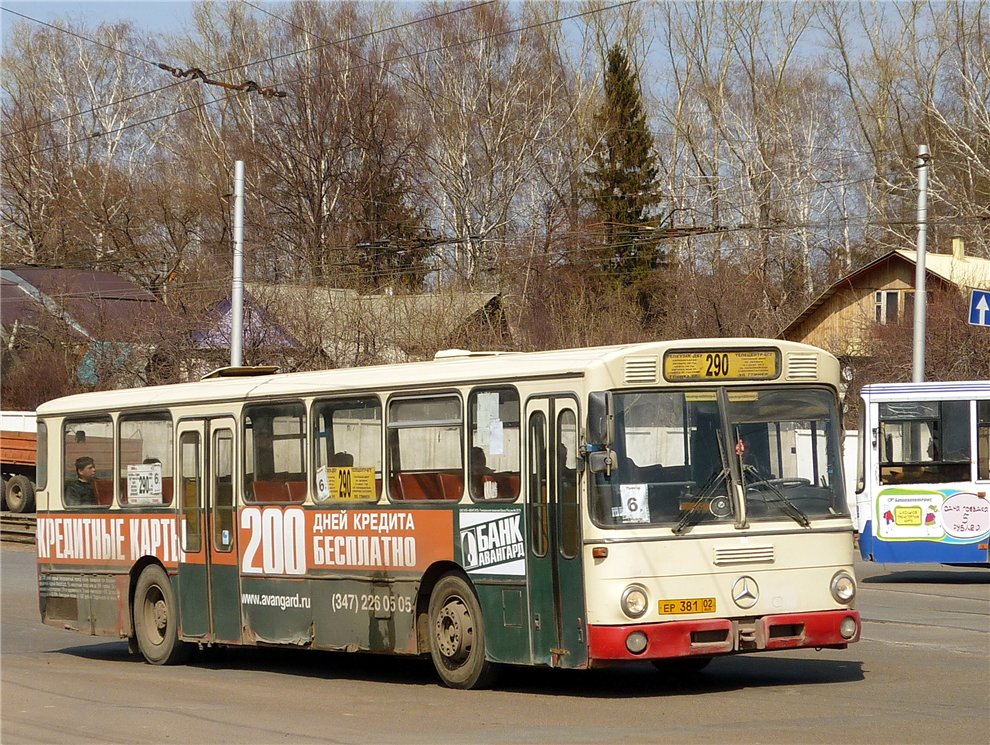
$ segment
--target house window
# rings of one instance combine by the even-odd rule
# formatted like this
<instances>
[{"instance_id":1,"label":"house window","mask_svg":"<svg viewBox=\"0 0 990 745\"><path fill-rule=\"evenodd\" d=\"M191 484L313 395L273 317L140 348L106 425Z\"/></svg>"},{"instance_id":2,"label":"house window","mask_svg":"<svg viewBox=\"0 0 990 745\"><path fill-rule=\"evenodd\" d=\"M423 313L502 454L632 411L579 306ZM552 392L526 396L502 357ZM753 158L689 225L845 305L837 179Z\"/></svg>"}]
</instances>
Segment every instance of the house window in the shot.
<instances>
[{"instance_id":1,"label":"house window","mask_svg":"<svg viewBox=\"0 0 990 745\"><path fill-rule=\"evenodd\" d=\"M895 324L902 322L909 322L913 319L914 296L914 290L884 290L875 292L875 322L882 325Z\"/></svg>"}]
</instances>

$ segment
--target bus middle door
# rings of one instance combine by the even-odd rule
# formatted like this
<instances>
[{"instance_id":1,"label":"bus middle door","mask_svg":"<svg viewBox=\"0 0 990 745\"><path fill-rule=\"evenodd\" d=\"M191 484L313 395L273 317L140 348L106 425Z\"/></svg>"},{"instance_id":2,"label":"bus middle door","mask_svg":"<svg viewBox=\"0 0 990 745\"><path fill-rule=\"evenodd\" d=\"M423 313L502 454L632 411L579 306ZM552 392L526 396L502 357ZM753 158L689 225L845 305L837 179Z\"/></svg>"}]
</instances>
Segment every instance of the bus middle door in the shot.
<instances>
[{"instance_id":1,"label":"bus middle door","mask_svg":"<svg viewBox=\"0 0 990 745\"><path fill-rule=\"evenodd\" d=\"M179 566L179 597L182 637L189 640L241 642L241 623L234 501L234 419L225 417L206 421L183 421L178 428L181 487L179 506L183 528L183 556Z\"/></svg>"},{"instance_id":2,"label":"bus middle door","mask_svg":"<svg viewBox=\"0 0 990 745\"><path fill-rule=\"evenodd\" d=\"M527 404L526 468L529 545L528 558L530 623L533 661L560 667L580 667L587 662L583 583L581 561L581 516L577 484L577 452L578 436L576 403L571 397L532 398Z\"/></svg>"}]
</instances>

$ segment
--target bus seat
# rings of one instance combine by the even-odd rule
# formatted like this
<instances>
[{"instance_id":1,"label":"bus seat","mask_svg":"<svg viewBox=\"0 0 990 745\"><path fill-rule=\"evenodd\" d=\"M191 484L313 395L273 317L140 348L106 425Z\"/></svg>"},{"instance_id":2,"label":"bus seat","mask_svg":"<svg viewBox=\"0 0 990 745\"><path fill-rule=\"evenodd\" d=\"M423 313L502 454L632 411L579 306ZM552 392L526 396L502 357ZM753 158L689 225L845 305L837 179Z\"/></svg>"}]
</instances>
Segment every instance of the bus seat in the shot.
<instances>
[{"instance_id":1,"label":"bus seat","mask_svg":"<svg viewBox=\"0 0 990 745\"><path fill-rule=\"evenodd\" d=\"M393 475L389 481L389 493L392 500L403 500L405 497L402 488L402 484L397 475Z\"/></svg>"},{"instance_id":2,"label":"bus seat","mask_svg":"<svg viewBox=\"0 0 990 745\"><path fill-rule=\"evenodd\" d=\"M113 482L109 480L94 479L93 483L98 505L105 506L113 505Z\"/></svg>"},{"instance_id":3,"label":"bus seat","mask_svg":"<svg viewBox=\"0 0 990 745\"><path fill-rule=\"evenodd\" d=\"M501 498L513 498L518 497L520 490L520 474L517 472L503 472L494 475L498 488L498 496Z\"/></svg>"},{"instance_id":4,"label":"bus seat","mask_svg":"<svg viewBox=\"0 0 990 745\"><path fill-rule=\"evenodd\" d=\"M306 498L308 490L306 480L292 480L285 483L288 496L289 499L293 501L304 501Z\"/></svg>"},{"instance_id":5,"label":"bus seat","mask_svg":"<svg viewBox=\"0 0 990 745\"><path fill-rule=\"evenodd\" d=\"M173 477L162 477L162 498L163 504L171 504L174 494L174 484Z\"/></svg>"},{"instance_id":6,"label":"bus seat","mask_svg":"<svg viewBox=\"0 0 990 745\"><path fill-rule=\"evenodd\" d=\"M255 481L253 484L253 491L254 499L259 502L279 502L288 500L288 493L284 482L276 481Z\"/></svg>"},{"instance_id":7,"label":"bus seat","mask_svg":"<svg viewBox=\"0 0 990 745\"><path fill-rule=\"evenodd\" d=\"M442 499L443 495L438 475L433 472L402 472L398 474L403 500L419 500Z\"/></svg>"},{"instance_id":8,"label":"bus seat","mask_svg":"<svg viewBox=\"0 0 990 745\"><path fill-rule=\"evenodd\" d=\"M462 498L464 485L460 472L440 472L438 475L442 495L445 500L458 501Z\"/></svg>"}]
</instances>

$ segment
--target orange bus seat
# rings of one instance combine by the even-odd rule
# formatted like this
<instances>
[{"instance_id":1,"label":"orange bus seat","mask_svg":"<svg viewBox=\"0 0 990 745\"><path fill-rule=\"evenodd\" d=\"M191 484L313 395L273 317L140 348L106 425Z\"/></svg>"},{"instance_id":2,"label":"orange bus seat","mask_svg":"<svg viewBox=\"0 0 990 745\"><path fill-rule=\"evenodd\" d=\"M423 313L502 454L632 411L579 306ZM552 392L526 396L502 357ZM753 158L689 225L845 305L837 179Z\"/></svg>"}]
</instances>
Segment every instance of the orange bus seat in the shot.
<instances>
[{"instance_id":1,"label":"orange bus seat","mask_svg":"<svg viewBox=\"0 0 990 745\"><path fill-rule=\"evenodd\" d=\"M438 474L434 472L403 472L398 474L403 499L410 500L419 500L442 499L443 494Z\"/></svg>"},{"instance_id":2,"label":"orange bus seat","mask_svg":"<svg viewBox=\"0 0 990 745\"><path fill-rule=\"evenodd\" d=\"M501 498L514 498L519 495L520 487L520 474L516 472L499 473L494 475L498 488L498 496Z\"/></svg>"},{"instance_id":3,"label":"orange bus seat","mask_svg":"<svg viewBox=\"0 0 990 745\"><path fill-rule=\"evenodd\" d=\"M288 493L284 482L276 481L255 481L253 484L253 494L256 501L261 502L276 502L287 501L288 497Z\"/></svg>"},{"instance_id":4,"label":"orange bus seat","mask_svg":"<svg viewBox=\"0 0 990 745\"><path fill-rule=\"evenodd\" d=\"M163 504L171 504L174 494L174 486L173 477L162 477L162 498Z\"/></svg>"},{"instance_id":5,"label":"orange bus seat","mask_svg":"<svg viewBox=\"0 0 990 745\"><path fill-rule=\"evenodd\" d=\"M94 479L93 483L98 505L105 506L113 505L113 482L109 480Z\"/></svg>"},{"instance_id":6,"label":"orange bus seat","mask_svg":"<svg viewBox=\"0 0 990 745\"><path fill-rule=\"evenodd\" d=\"M295 481L289 481L285 484L288 496L291 501L305 501L308 492L306 480L297 480Z\"/></svg>"},{"instance_id":7,"label":"orange bus seat","mask_svg":"<svg viewBox=\"0 0 990 745\"><path fill-rule=\"evenodd\" d=\"M463 494L463 481L460 472L440 472L438 476L441 488L442 495L445 500L459 501Z\"/></svg>"}]
</instances>

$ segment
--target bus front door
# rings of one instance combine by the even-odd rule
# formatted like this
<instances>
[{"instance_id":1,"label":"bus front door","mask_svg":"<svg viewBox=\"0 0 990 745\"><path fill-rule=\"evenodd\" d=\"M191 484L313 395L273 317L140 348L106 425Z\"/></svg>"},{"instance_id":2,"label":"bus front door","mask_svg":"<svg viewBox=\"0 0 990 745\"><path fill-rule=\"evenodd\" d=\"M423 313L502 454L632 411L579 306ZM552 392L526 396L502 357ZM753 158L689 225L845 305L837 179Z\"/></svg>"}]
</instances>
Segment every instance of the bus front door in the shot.
<instances>
[{"instance_id":1,"label":"bus front door","mask_svg":"<svg viewBox=\"0 0 990 745\"><path fill-rule=\"evenodd\" d=\"M527 404L526 472L529 543L528 555L530 627L533 663L564 667L580 667L587 662L584 599L581 562L581 516L577 484L578 419L576 402L570 397L532 398Z\"/></svg>"},{"instance_id":2,"label":"bus front door","mask_svg":"<svg viewBox=\"0 0 990 745\"><path fill-rule=\"evenodd\" d=\"M241 641L241 628L238 561L237 557L234 500L234 420L226 417L207 421L182 421L178 429L181 487L179 504L183 549L180 561L178 586L182 637L187 640L237 642Z\"/></svg>"}]
</instances>

